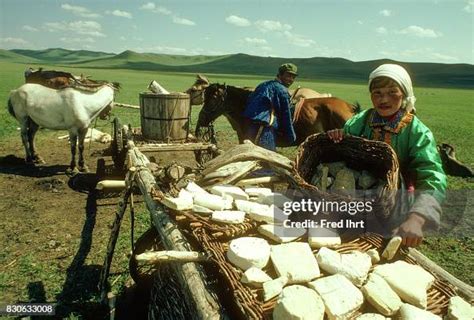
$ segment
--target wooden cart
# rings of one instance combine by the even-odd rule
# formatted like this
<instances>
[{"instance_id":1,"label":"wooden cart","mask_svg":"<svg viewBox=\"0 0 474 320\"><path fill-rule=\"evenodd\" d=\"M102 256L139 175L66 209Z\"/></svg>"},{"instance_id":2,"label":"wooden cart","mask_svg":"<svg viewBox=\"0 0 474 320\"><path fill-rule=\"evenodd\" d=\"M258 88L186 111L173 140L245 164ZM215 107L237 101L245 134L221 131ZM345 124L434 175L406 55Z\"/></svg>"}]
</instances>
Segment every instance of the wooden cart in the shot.
<instances>
[{"instance_id":1,"label":"wooden cart","mask_svg":"<svg viewBox=\"0 0 474 320\"><path fill-rule=\"evenodd\" d=\"M249 289L244 292L236 290L236 286L232 286L225 282L216 283L215 278L209 275L209 266L222 270L222 265L216 263L220 258L212 257L203 257L165 264L165 268L160 267L156 291L163 290L167 292L175 292L175 295L163 298L164 304L154 308L150 314L151 318L170 319L214 319L241 318L243 314L250 318L263 318L268 316L268 312L273 306L275 301L259 305L255 309L249 310L249 305L241 302L253 298L255 293ZM187 252L193 252L196 247L189 238L189 230L182 229L177 220L172 218L171 212L156 199L157 186L155 178L147 167L149 160L132 141L128 141L127 148L127 166L128 170L126 180L128 186L136 185L142 194L161 245L161 250ZM460 281L438 266L416 250L410 249L404 253L407 260L420 265L433 274L441 284L446 284L446 289L439 287L431 294L432 298L442 305L436 307L445 310L447 297L457 294L472 302L474 295L474 291L472 287ZM214 170L218 164L226 164L236 161L241 161L250 146L241 145L227 154L215 159L208 163L207 171ZM108 253L105 264L101 282L103 289L105 286L116 237L111 236ZM118 230L131 192L130 188L124 194L117 219L112 232L118 234ZM277 169L282 173L288 172L291 168L286 162ZM253 153L252 158L258 160L267 157L263 150L261 155ZM234 300L235 309L223 307L229 305L225 300ZM185 224L196 223L206 224L202 221L186 221ZM210 252L215 251L211 243ZM223 299L223 292L227 295ZM289 174L288 179L293 179Z\"/></svg>"},{"instance_id":2,"label":"wooden cart","mask_svg":"<svg viewBox=\"0 0 474 320\"><path fill-rule=\"evenodd\" d=\"M129 125L123 126L118 118L114 119L112 124L113 138L111 145L113 161L116 169L123 169L126 153L127 141L132 140L137 148L142 152L194 151L197 164L201 165L218 155L219 151L216 145L216 140L214 130L212 126L208 127L199 141L190 134L191 112L190 98L188 94L180 93L168 94L140 93L140 112L141 128L133 128Z\"/></svg>"}]
</instances>

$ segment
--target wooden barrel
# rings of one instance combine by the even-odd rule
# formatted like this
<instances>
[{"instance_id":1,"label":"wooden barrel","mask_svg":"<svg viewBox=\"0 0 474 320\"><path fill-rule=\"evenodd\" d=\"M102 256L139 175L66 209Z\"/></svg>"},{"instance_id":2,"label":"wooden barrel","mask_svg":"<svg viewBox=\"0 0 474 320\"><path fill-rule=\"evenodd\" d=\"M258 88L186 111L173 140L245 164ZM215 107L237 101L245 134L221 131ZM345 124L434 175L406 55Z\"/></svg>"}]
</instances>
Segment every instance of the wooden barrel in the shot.
<instances>
[{"instance_id":1,"label":"wooden barrel","mask_svg":"<svg viewBox=\"0 0 474 320\"><path fill-rule=\"evenodd\" d=\"M190 95L183 93L160 94L148 93L140 93L139 97L140 103L141 126L143 138L161 141L168 143L173 142L186 141L189 132L190 112Z\"/></svg>"}]
</instances>

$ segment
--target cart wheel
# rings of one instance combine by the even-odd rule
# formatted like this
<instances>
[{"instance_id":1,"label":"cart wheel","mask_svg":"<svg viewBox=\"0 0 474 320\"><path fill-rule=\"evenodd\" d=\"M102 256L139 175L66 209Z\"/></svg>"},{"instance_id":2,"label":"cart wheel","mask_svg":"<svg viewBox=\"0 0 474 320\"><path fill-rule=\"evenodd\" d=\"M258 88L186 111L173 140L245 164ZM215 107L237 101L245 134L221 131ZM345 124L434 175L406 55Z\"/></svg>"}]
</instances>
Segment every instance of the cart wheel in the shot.
<instances>
[{"instance_id":1,"label":"cart wheel","mask_svg":"<svg viewBox=\"0 0 474 320\"><path fill-rule=\"evenodd\" d=\"M218 156L218 154L215 150L211 150L207 149L209 150L196 150L195 153L195 158L197 163L201 166L202 166L209 161ZM201 128L201 132L198 137L202 142L206 142L211 143L215 145L217 144L217 140L215 134L214 128L212 124L211 124L206 128Z\"/></svg>"},{"instance_id":2,"label":"cart wheel","mask_svg":"<svg viewBox=\"0 0 474 320\"><path fill-rule=\"evenodd\" d=\"M160 268L155 272L153 280L153 285L151 289L148 310L148 319L153 320L183 320L194 319L196 312L194 307L184 298L184 294L180 283L173 267L176 262L170 262L160 266Z\"/></svg>"},{"instance_id":3,"label":"cart wheel","mask_svg":"<svg viewBox=\"0 0 474 320\"><path fill-rule=\"evenodd\" d=\"M158 234L155 228L153 227L145 232L135 243L135 249L129 261L129 268L130 274L132 278L139 286L151 288L151 286L153 283L153 274L156 270L156 267L150 266L151 265L143 266L139 266L135 259L135 256L149 250L158 250L162 249L161 244L158 239Z\"/></svg>"},{"instance_id":4,"label":"cart wheel","mask_svg":"<svg viewBox=\"0 0 474 320\"><path fill-rule=\"evenodd\" d=\"M113 132L112 149L112 156L116 170L122 170L124 166L125 160L125 150L123 142L124 138L121 124L119 118L115 117L112 124L113 128Z\"/></svg>"}]
</instances>

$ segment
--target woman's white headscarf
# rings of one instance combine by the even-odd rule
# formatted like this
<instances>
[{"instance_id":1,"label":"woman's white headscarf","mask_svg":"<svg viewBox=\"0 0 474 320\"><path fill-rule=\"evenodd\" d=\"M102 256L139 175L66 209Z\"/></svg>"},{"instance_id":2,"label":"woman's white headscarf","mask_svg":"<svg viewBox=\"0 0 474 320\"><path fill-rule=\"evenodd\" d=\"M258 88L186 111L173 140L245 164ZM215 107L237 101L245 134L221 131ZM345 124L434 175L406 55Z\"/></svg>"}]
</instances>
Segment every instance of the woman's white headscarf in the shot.
<instances>
[{"instance_id":1,"label":"woman's white headscarf","mask_svg":"<svg viewBox=\"0 0 474 320\"><path fill-rule=\"evenodd\" d=\"M378 77L387 77L394 80L402 89L404 93L405 97L401 106L409 112L411 111L416 112L415 105L416 97L414 96L411 78L407 71L402 67L398 65L394 64L383 64L374 70L369 76L369 89L371 84L372 80Z\"/></svg>"}]
</instances>

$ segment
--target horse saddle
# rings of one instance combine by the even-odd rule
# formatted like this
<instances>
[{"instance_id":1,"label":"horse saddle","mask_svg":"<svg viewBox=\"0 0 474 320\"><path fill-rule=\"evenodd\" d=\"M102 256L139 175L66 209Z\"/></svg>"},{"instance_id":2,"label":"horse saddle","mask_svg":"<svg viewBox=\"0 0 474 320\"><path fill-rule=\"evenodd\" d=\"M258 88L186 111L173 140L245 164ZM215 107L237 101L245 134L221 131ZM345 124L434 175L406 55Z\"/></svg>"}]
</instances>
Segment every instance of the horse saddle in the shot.
<instances>
[{"instance_id":1,"label":"horse saddle","mask_svg":"<svg viewBox=\"0 0 474 320\"><path fill-rule=\"evenodd\" d=\"M445 173L452 176L467 177L474 177L474 173L472 169L467 166L456 159L455 155L454 146L444 143L437 146Z\"/></svg>"},{"instance_id":2,"label":"horse saddle","mask_svg":"<svg viewBox=\"0 0 474 320\"><path fill-rule=\"evenodd\" d=\"M75 76L71 73L53 70L44 70L43 71L41 67L39 70L32 72L25 76L25 82L38 84L54 89L59 89L72 88L87 91L95 92L102 87L108 82L104 81L98 81L92 80L82 76L82 74L80 78Z\"/></svg>"}]
</instances>

